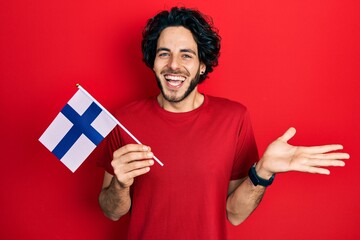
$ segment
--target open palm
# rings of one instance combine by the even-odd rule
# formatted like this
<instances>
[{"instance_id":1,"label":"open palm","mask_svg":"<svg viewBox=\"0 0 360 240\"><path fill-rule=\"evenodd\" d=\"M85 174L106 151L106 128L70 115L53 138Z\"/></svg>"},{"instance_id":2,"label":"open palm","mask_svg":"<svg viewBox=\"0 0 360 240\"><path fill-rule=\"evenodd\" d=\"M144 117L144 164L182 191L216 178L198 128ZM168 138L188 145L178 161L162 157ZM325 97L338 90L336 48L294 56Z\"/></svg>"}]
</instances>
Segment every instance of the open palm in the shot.
<instances>
[{"instance_id":1,"label":"open palm","mask_svg":"<svg viewBox=\"0 0 360 240\"><path fill-rule=\"evenodd\" d=\"M280 137L268 146L262 158L262 166L268 173L276 173L292 171L296 171L321 174L330 174L330 171L325 167L336 166L343 166L346 164L343 160L349 158L349 154L341 152L333 152L343 149L343 146L338 144L327 145L306 147L298 146L293 146L287 143L295 135L296 131L294 128L290 128Z\"/></svg>"}]
</instances>

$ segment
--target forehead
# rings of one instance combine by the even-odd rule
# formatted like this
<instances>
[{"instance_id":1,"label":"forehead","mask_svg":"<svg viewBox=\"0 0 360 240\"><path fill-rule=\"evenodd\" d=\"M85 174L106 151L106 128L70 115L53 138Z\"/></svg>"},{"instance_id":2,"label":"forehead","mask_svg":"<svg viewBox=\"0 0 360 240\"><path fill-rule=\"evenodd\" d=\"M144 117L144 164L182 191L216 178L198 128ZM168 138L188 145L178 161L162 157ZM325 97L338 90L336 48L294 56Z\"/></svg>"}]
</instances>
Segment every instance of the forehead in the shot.
<instances>
[{"instance_id":1,"label":"forehead","mask_svg":"<svg viewBox=\"0 0 360 240\"><path fill-rule=\"evenodd\" d=\"M173 27L168 27L163 30L160 35L158 39L157 46L157 48L167 48L173 51L179 50L182 49L191 49L196 52L197 52L197 45L191 31L181 26L171 26Z\"/></svg>"}]
</instances>

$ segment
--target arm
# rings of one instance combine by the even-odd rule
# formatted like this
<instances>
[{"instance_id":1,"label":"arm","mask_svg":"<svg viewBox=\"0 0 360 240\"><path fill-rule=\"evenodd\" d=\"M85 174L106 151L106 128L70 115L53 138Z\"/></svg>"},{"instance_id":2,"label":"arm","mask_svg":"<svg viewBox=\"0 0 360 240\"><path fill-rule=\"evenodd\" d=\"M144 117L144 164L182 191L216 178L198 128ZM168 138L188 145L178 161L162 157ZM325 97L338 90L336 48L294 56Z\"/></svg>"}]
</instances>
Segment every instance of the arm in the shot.
<instances>
[{"instance_id":1,"label":"arm","mask_svg":"<svg viewBox=\"0 0 360 240\"><path fill-rule=\"evenodd\" d=\"M150 167L155 163L151 159L153 155L149 147L137 144L128 144L114 152L111 164L114 170L115 175L113 176L107 172L105 172L103 186L99 196L99 204L105 215L109 218L115 221L128 212L131 206L130 189L135 177L145 174L150 171Z\"/></svg>"},{"instance_id":2,"label":"arm","mask_svg":"<svg viewBox=\"0 0 360 240\"><path fill-rule=\"evenodd\" d=\"M131 206L130 192L130 188L122 188L115 176L112 175L107 172L105 172L103 184L103 187L99 196L99 203L101 208L106 216L114 221L117 220L128 212Z\"/></svg>"},{"instance_id":3,"label":"arm","mask_svg":"<svg viewBox=\"0 0 360 240\"><path fill-rule=\"evenodd\" d=\"M227 209L227 217L230 223L235 226L241 224L256 208L261 201L264 194L266 188L259 185L255 187L252 183L248 176L240 180L236 180L230 181L229 186L229 192L226 209Z\"/></svg>"},{"instance_id":4,"label":"arm","mask_svg":"<svg viewBox=\"0 0 360 240\"><path fill-rule=\"evenodd\" d=\"M330 174L330 171L324 167L337 166L344 166L345 164L343 160L349 158L348 153L334 152L344 148L340 145L330 145L306 147L293 146L287 143L295 134L296 130L294 128L290 128L286 133L269 145L264 154L256 166L256 172L261 178L268 179L274 174L284 172L295 171L320 174ZM229 221L234 225L237 225L244 221L256 208L260 202L265 192L265 187L253 185L249 177L247 177L241 181L238 180L229 182L229 195L227 201L227 213Z\"/></svg>"}]
</instances>

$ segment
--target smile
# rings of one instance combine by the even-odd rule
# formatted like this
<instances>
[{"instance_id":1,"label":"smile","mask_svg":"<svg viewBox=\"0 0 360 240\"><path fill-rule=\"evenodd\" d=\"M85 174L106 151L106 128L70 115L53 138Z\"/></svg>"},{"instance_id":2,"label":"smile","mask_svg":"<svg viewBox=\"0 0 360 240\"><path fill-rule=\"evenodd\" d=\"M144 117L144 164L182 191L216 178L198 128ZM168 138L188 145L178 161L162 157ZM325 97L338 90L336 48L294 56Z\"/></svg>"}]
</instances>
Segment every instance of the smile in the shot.
<instances>
[{"instance_id":1,"label":"smile","mask_svg":"<svg viewBox=\"0 0 360 240\"><path fill-rule=\"evenodd\" d=\"M174 87L180 87L182 84L186 79L185 77L177 75L173 75L167 74L165 75L164 76L164 77L168 84Z\"/></svg>"},{"instance_id":2,"label":"smile","mask_svg":"<svg viewBox=\"0 0 360 240\"><path fill-rule=\"evenodd\" d=\"M182 76L177 75L173 75L167 74L164 76L167 81L185 81L186 78Z\"/></svg>"}]
</instances>

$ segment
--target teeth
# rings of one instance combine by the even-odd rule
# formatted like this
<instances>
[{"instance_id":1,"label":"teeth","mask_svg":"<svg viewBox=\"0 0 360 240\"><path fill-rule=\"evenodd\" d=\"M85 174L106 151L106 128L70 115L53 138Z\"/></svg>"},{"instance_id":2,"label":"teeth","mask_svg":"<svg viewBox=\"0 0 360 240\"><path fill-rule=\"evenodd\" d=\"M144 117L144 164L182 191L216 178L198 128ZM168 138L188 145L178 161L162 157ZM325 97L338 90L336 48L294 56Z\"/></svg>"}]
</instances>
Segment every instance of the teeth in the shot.
<instances>
[{"instance_id":1,"label":"teeth","mask_svg":"<svg viewBox=\"0 0 360 240\"><path fill-rule=\"evenodd\" d=\"M168 82L170 85L175 87L180 85L182 82L183 81L168 81Z\"/></svg>"},{"instance_id":2,"label":"teeth","mask_svg":"<svg viewBox=\"0 0 360 240\"><path fill-rule=\"evenodd\" d=\"M172 75L166 75L165 78L167 80L169 80L172 81L170 80L175 81L185 81L185 77Z\"/></svg>"}]
</instances>

